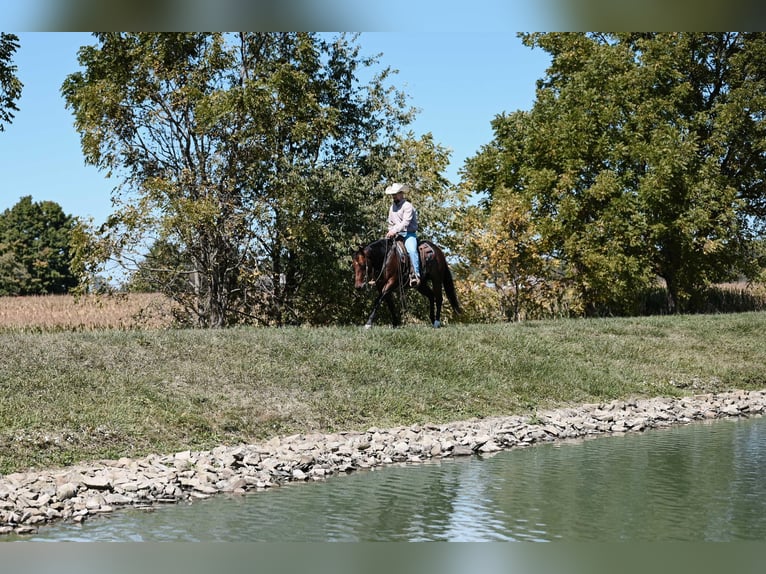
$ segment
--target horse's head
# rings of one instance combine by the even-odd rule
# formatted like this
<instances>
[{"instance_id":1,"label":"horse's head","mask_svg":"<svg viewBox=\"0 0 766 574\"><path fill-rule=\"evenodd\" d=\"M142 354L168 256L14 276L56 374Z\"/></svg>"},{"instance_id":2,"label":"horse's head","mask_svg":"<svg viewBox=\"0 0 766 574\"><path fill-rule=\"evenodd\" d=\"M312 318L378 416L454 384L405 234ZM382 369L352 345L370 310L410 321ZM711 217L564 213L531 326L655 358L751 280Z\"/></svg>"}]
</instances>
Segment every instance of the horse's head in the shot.
<instances>
[{"instance_id":1,"label":"horse's head","mask_svg":"<svg viewBox=\"0 0 766 574\"><path fill-rule=\"evenodd\" d=\"M354 280L355 288L359 289L364 287L368 283L370 271L367 251L365 247L361 247L352 254L352 263L354 274Z\"/></svg>"}]
</instances>

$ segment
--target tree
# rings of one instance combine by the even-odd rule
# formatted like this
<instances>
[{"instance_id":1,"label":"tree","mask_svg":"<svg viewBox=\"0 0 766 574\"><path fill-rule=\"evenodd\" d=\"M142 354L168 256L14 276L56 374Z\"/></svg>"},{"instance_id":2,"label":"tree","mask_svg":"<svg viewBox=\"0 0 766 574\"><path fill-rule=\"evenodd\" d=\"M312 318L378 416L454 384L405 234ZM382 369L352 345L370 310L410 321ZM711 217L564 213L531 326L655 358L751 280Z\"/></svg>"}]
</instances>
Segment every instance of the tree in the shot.
<instances>
[{"instance_id":1,"label":"tree","mask_svg":"<svg viewBox=\"0 0 766 574\"><path fill-rule=\"evenodd\" d=\"M10 123L14 116L13 112L18 110L16 103L21 95L23 85L16 75L17 67L11 63L14 53L19 47L19 39L15 34L0 33L0 131L4 131L6 123Z\"/></svg>"},{"instance_id":2,"label":"tree","mask_svg":"<svg viewBox=\"0 0 766 574\"><path fill-rule=\"evenodd\" d=\"M111 256L134 268L141 262L154 278L173 278L157 286L184 306L199 326L218 327L244 320L276 324L334 320L343 315L336 303L349 286L348 250L370 231L382 184L391 165L407 167L400 129L413 118L403 95L386 84L392 71L383 69L364 84L359 81L362 70L377 64L377 58L362 57L354 39L343 35L332 38L306 33L182 34L107 34L96 34L99 45L82 48L79 59L84 71L69 75L62 88L68 107L73 110L87 163L119 175L122 181L113 196L117 210L101 228L79 236L83 265L93 270L99 259ZM150 245L156 244L179 257L164 258L164 268L142 259Z\"/></svg>"},{"instance_id":3,"label":"tree","mask_svg":"<svg viewBox=\"0 0 766 574\"><path fill-rule=\"evenodd\" d=\"M667 282L669 312L691 307L708 284L743 274L754 278L762 266L755 248L764 231L766 200L762 179L766 164L766 36L758 33L587 34L582 33L522 34L525 44L546 50L553 58L544 78L538 82L537 98L530 113L497 117L493 125L496 139L479 154L495 159L472 164L484 174L471 173L493 209L503 203L507 188L523 197L531 209L542 254L562 262L568 279L576 285L589 313L630 313L639 311L641 296L658 276Z\"/></svg>"},{"instance_id":4,"label":"tree","mask_svg":"<svg viewBox=\"0 0 766 574\"><path fill-rule=\"evenodd\" d=\"M501 114L491 123L499 140L502 136L503 148L493 144L485 145L478 155L467 160L463 170L463 187L467 189L491 191L491 195L463 209L456 227L460 241L459 251L470 281L488 286L496 292L501 316L508 320L566 315L570 311L563 302L564 287L559 280L559 262L546 251L545 243L537 227L529 197L525 195L524 163L525 144L529 136L525 131L530 125L526 112L519 111L509 116Z\"/></svg>"},{"instance_id":5,"label":"tree","mask_svg":"<svg viewBox=\"0 0 766 574\"><path fill-rule=\"evenodd\" d=\"M70 239L75 223L72 217L65 214L58 204L50 201L34 202L30 196L21 198L16 205L0 214L0 295L60 294L66 293L78 284L71 267Z\"/></svg>"},{"instance_id":6,"label":"tree","mask_svg":"<svg viewBox=\"0 0 766 574\"><path fill-rule=\"evenodd\" d=\"M162 285L167 291L178 292L188 291L190 285L186 278L187 274L193 270L187 258L178 249L177 245L160 240L158 240L150 248L142 260L138 263L137 268L131 275L125 287L128 291L137 292L155 292L158 285Z\"/></svg>"}]
</instances>

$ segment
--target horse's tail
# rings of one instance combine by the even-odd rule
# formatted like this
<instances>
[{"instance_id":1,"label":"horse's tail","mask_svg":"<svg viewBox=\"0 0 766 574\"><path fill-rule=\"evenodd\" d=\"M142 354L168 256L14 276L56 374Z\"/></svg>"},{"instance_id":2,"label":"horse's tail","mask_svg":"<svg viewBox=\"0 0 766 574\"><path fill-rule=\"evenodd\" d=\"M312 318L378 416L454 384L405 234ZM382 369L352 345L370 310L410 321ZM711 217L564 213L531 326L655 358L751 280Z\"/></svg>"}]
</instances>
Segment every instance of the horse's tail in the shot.
<instances>
[{"instance_id":1,"label":"horse's tail","mask_svg":"<svg viewBox=\"0 0 766 574\"><path fill-rule=\"evenodd\" d=\"M457 296L453 279L450 269L445 260L442 281L447 297L454 312L458 315L462 313L462 309L457 298Z\"/></svg>"}]
</instances>

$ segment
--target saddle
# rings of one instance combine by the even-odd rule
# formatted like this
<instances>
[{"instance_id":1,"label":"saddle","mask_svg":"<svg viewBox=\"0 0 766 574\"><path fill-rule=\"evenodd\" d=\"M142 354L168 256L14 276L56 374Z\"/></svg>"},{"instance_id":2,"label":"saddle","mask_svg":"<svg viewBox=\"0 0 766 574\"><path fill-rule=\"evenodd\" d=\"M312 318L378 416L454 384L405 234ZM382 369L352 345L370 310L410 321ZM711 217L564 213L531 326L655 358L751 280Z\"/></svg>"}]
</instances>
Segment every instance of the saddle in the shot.
<instances>
[{"instance_id":1,"label":"saddle","mask_svg":"<svg viewBox=\"0 0 766 574\"><path fill-rule=\"evenodd\" d=\"M420 241L418 244L418 251L420 264L421 274L425 274L429 263L435 259L435 253L432 246L427 241ZM396 237L395 244L403 270L412 277L414 274L411 268L410 260L404 244L404 239L401 237Z\"/></svg>"},{"instance_id":2,"label":"saddle","mask_svg":"<svg viewBox=\"0 0 766 574\"><path fill-rule=\"evenodd\" d=\"M424 268L429 263L435 259L435 253L433 248L428 242L423 241L418 244L419 255L421 266Z\"/></svg>"}]
</instances>

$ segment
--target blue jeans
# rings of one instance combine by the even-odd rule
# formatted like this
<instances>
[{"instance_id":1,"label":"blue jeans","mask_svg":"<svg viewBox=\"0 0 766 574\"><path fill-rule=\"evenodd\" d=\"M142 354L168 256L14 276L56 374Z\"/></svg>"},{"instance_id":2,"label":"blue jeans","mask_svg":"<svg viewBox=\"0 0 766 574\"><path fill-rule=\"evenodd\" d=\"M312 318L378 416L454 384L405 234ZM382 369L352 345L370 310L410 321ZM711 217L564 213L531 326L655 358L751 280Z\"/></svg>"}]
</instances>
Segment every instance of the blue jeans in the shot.
<instances>
[{"instance_id":1,"label":"blue jeans","mask_svg":"<svg viewBox=\"0 0 766 574\"><path fill-rule=\"evenodd\" d=\"M417 239L415 233L410 232L402 235L404 238L405 247L408 253L415 274L420 278L419 259L417 245Z\"/></svg>"}]
</instances>

